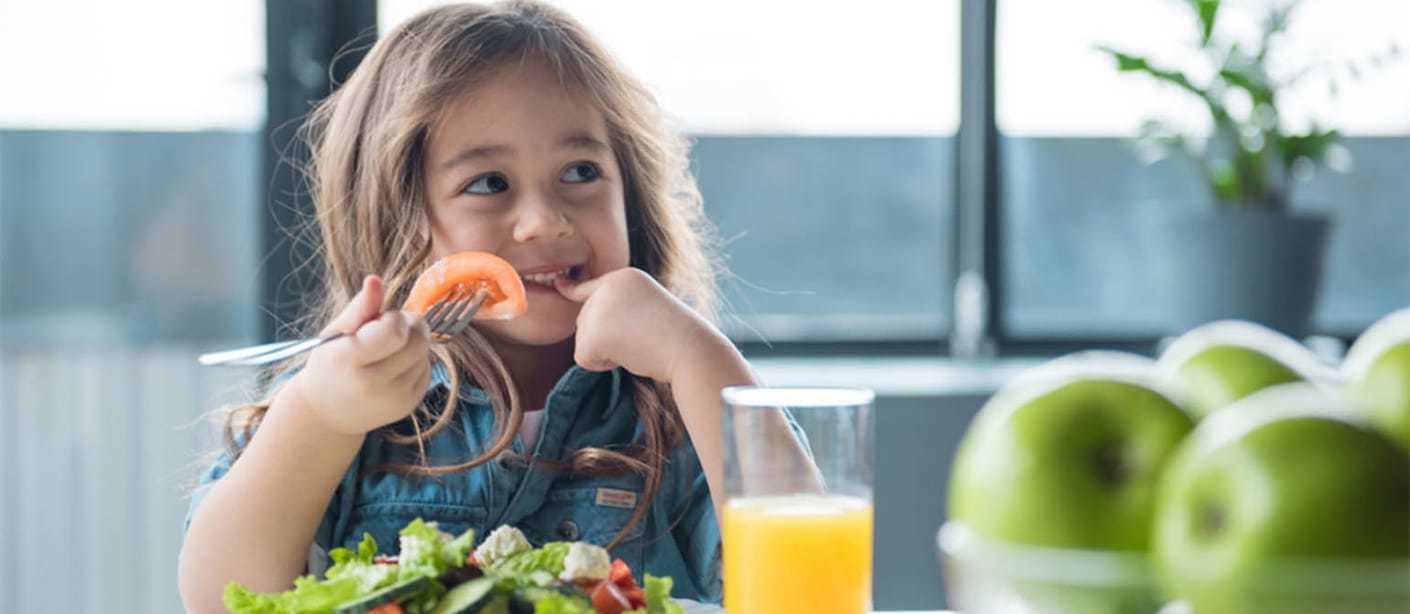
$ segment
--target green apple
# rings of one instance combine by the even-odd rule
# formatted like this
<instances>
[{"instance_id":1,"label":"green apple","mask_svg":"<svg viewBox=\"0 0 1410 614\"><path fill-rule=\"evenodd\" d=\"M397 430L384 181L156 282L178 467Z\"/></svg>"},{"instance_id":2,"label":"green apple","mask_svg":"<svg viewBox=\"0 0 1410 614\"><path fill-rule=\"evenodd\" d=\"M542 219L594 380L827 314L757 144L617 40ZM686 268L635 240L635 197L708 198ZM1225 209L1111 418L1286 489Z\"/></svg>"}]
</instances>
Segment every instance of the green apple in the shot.
<instances>
[{"instance_id":1,"label":"green apple","mask_svg":"<svg viewBox=\"0 0 1410 614\"><path fill-rule=\"evenodd\" d=\"M1083 377L1057 385L1011 407L991 404L983 409L961 443L956 460L950 492L950 516L985 537L1015 543L1089 549L1143 550L1147 547L1157 477L1166 460L1192 426L1191 420L1174 402L1154 390L1128 381Z\"/></svg>"},{"instance_id":2,"label":"green apple","mask_svg":"<svg viewBox=\"0 0 1410 614\"><path fill-rule=\"evenodd\" d=\"M1361 376L1351 382L1358 407L1365 411L1369 422L1397 441L1405 450L1410 451L1410 340L1390 348L1380 355Z\"/></svg>"},{"instance_id":3,"label":"green apple","mask_svg":"<svg viewBox=\"0 0 1410 614\"><path fill-rule=\"evenodd\" d=\"M1410 452L1410 308L1386 316L1369 328L1351 348L1343 365L1344 373L1357 409L1364 414L1371 424L1395 440L1406 450Z\"/></svg>"},{"instance_id":4,"label":"green apple","mask_svg":"<svg viewBox=\"0 0 1410 614\"><path fill-rule=\"evenodd\" d=\"M1269 389L1232 406L1201 423L1174 458L1161 482L1152 551L1160 583L1169 596L1184 600L1198 613L1406 612L1410 607L1410 459L1383 435L1327 408L1337 402L1307 383Z\"/></svg>"},{"instance_id":5,"label":"green apple","mask_svg":"<svg viewBox=\"0 0 1410 614\"><path fill-rule=\"evenodd\" d=\"M1185 392L1190 410L1202 418L1227 405L1257 391L1275 385L1303 380L1297 372L1267 354L1254 349L1232 345L1214 345L1192 356L1179 366L1177 372L1178 384Z\"/></svg>"},{"instance_id":6,"label":"green apple","mask_svg":"<svg viewBox=\"0 0 1410 614\"><path fill-rule=\"evenodd\" d=\"M1003 590L970 590L989 600L997 593L1013 594L1035 612L1153 612L1160 603L1145 557L1154 510L1156 480L1166 461L1193 426L1190 417L1169 398L1129 374L1098 371L1049 377L1022 375L983 407L962 441L952 473L949 507L951 520L991 546L981 547L991 575L1003 577ZM992 600L957 604L969 608L995 607Z\"/></svg>"},{"instance_id":7,"label":"green apple","mask_svg":"<svg viewBox=\"0 0 1410 614\"><path fill-rule=\"evenodd\" d=\"M1160 364L1168 379L1167 384L1191 413L1201 420L1219 409L1262 389L1279 384L1307 380L1309 374L1321 376L1331 371L1330 367L1323 365L1311 351L1294 340L1258 324L1242 321L1218 321L1198 327L1181 336L1161 355Z\"/></svg>"}]
</instances>

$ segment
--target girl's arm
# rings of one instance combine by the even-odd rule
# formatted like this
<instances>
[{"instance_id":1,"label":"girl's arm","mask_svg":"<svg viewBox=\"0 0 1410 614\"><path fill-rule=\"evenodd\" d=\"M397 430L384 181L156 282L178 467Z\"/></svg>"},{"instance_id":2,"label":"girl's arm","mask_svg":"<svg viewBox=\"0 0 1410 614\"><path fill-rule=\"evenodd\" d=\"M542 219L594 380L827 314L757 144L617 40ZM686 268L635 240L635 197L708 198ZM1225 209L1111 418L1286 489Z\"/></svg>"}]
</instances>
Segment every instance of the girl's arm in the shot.
<instances>
[{"instance_id":1,"label":"girl's arm","mask_svg":"<svg viewBox=\"0 0 1410 614\"><path fill-rule=\"evenodd\" d=\"M672 363L674 372L670 376L673 395L705 473L717 519L721 519L725 493L723 457L724 452L721 389L735 385L756 385L756 380L746 361L729 340L715 328L707 324L695 331L702 338L675 346L682 355ZM770 410L768 414L749 424L758 430L750 436L771 441L767 448L787 458L792 456L799 468L800 486L815 478L816 469L794 434L784 413L779 410Z\"/></svg>"},{"instance_id":2,"label":"girl's arm","mask_svg":"<svg viewBox=\"0 0 1410 614\"><path fill-rule=\"evenodd\" d=\"M292 388L297 376L277 394L258 432L226 475L214 482L192 518L181 551L178 569L181 595L189 612L225 612L221 598L226 585L234 579L260 593L285 590L303 573L314 535L335 489L362 444L363 437L337 434L320 423Z\"/></svg>"},{"instance_id":3,"label":"girl's arm","mask_svg":"<svg viewBox=\"0 0 1410 614\"><path fill-rule=\"evenodd\" d=\"M313 350L305 367L279 389L257 432L226 475L215 482L194 513L183 544L178 565L179 589L187 609L194 612L223 612L222 597L226 584L235 580L259 592L285 590L304 570L309 547L338 483L359 450L367 432L410 415L422 398L430 378L428 329L420 318L400 312L380 313L384 293L379 279L370 276L342 314L325 330L353 333Z\"/></svg>"},{"instance_id":4,"label":"girl's arm","mask_svg":"<svg viewBox=\"0 0 1410 614\"><path fill-rule=\"evenodd\" d=\"M590 370L606 370L621 366L634 374L670 384L675 401L706 476L718 519L725 499L721 388L733 385L752 385L757 382L746 361L730 341L715 327L663 288L649 274L627 267L579 284L559 280L556 287L566 298L584 303L577 320L575 362ZM781 411L773 411L754 436L765 437L776 442L774 449L785 458L792 456L798 461L800 480L805 484L814 480L816 470Z\"/></svg>"}]
</instances>

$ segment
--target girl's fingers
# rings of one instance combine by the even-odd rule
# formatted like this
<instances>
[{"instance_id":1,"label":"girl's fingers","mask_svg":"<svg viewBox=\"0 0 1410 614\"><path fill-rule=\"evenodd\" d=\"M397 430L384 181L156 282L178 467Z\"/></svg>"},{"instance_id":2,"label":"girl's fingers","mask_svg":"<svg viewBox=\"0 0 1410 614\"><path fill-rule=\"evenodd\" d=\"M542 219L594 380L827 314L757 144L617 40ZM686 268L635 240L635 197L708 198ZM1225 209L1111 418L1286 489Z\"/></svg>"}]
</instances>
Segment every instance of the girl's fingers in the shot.
<instances>
[{"instance_id":1,"label":"girl's fingers","mask_svg":"<svg viewBox=\"0 0 1410 614\"><path fill-rule=\"evenodd\" d=\"M429 335L425 330L423 324L419 331L414 323L407 340L400 349L378 361L368 364L363 367L375 377L391 378L403 373L419 364L429 361Z\"/></svg>"},{"instance_id":2,"label":"girl's fingers","mask_svg":"<svg viewBox=\"0 0 1410 614\"><path fill-rule=\"evenodd\" d=\"M589 342L577 345L574 358L576 363L584 369L591 371L608 371L616 368L618 366L613 361L604 356L599 352L593 349L592 344Z\"/></svg>"},{"instance_id":3,"label":"girl's fingers","mask_svg":"<svg viewBox=\"0 0 1410 614\"><path fill-rule=\"evenodd\" d=\"M412 316L399 311L391 311L360 327L352 338L352 348L356 364L365 366L374 364L396 353L407 345L407 341L411 334Z\"/></svg>"},{"instance_id":4,"label":"girl's fingers","mask_svg":"<svg viewBox=\"0 0 1410 614\"><path fill-rule=\"evenodd\" d=\"M430 382L430 367L429 362L412 364L408 368L394 376L391 381L393 387L410 389L414 392L424 393Z\"/></svg>"},{"instance_id":5,"label":"girl's fingers","mask_svg":"<svg viewBox=\"0 0 1410 614\"><path fill-rule=\"evenodd\" d=\"M559 278L555 279L554 284L555 289L563 296L568 299L580 303L586 301L601 284L603 277L599 277L580 282L571 281L565 278Z\"/></svg>"},{"instance_id":6,"label":"girl's fingers","mask_svg":"<svg viewBox=\"0 0 1410 614\"><path fill-rule=\"evenodd\" d=\"M385 291L383 283L379 276L369 275L364 280L361 288L339 315L324 329L324 335L340 332L350 335L366 322L377 319L380 313Z\"/></svg>"}]
</instances>

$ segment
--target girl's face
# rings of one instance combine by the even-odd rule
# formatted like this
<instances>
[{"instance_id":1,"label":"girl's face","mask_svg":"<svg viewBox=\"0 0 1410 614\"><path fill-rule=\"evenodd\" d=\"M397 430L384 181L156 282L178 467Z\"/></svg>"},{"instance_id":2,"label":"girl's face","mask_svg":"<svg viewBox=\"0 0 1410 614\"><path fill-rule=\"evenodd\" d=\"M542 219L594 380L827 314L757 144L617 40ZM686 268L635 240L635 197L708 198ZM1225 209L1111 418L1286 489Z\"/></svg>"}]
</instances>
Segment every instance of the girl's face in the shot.
<instances>
[{"instance_id":1,"label":"girl's face","mask_svg":"<svg viewBox=\"0 0 1410 614\"><path fill-rule=\"evenodd\" d=\"M534 61L507 68L448 108L429 132L423 171L428 197L433 259L465 250L488 251L508 260L522 275L528 295L528 313L511 321L481 321L476 328L501 342L532 346L554 345L572 338L580 305L562 297L551 285L557 276L583 281L629 265L629 255L622 174L611 149L605 119L592 103L564 86L553 72Z\"/></svg>"}]
</instances>

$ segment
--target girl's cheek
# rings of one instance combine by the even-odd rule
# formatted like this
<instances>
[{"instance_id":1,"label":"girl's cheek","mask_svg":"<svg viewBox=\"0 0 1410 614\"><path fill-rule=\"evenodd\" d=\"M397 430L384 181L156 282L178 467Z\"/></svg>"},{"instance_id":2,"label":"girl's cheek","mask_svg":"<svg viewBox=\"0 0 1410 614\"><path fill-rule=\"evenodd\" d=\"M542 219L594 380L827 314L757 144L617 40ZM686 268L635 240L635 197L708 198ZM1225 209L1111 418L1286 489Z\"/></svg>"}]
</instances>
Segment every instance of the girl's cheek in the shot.
<instances>
[{"instance_id":1,"label":"girl's cheek","mask_svg":"<svg viewBox=\"0 0 1410 614\"><path fill-rule=\"evenodd\" d=\"M471 214L453 212L449 215L441 215L432 221L432 248L434 253L445 255L468 250L497 252L500 245L509 234L509 229L500 230L493 220Z\"/></svg>"}]
</instances>

